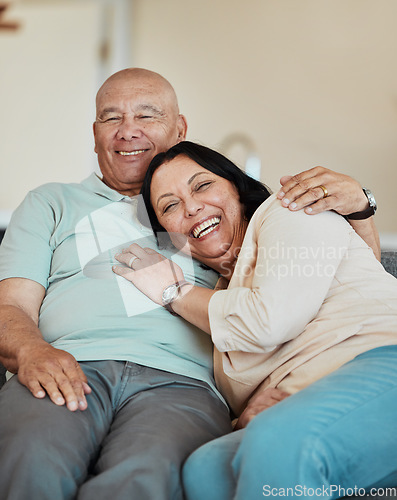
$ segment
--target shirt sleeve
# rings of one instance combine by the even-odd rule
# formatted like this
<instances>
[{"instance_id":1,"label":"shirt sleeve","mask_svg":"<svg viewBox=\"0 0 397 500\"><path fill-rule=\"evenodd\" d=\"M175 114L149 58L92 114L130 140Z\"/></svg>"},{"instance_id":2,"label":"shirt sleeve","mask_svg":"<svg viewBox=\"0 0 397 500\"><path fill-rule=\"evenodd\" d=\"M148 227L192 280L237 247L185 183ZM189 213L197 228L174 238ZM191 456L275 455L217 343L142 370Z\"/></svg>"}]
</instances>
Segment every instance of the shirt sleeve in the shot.
<instances>
[{"instance_id":1,"label":"shirt sleeve","mask_svg":"<svg viewBox=\"0 0 397 500\"><path fill-rule=\"evenodd\" d=\"M54 232L55 224L54 212L48 200L40 193L36 191L31 191L18 208L14 212L0 247L0 280L16 277L30 279L37 282L47 289L52 257L51 237Z\"/></svg>"},{"instance_id":2,"label":"shirt sleeve","mask_svg":"<svg viewBox=\"0 0 397 500\"><path fill-rule=\"evenodd\" d=\"M215 345L219 351L267 352L296 337L304 330L307 324L315 319L326 298L334 279L338 267L348 250L351 228L342 217L332 212L325 212L319 215L309 216L302 211L292 212L282 207L275 199L265 210L255 214L251 222L237 262L232 280L227 290L219 291L212 296L209 306L209 315L212 337ZM247 241L248 233L253 235Z\"/></svg>"}]
</instances>

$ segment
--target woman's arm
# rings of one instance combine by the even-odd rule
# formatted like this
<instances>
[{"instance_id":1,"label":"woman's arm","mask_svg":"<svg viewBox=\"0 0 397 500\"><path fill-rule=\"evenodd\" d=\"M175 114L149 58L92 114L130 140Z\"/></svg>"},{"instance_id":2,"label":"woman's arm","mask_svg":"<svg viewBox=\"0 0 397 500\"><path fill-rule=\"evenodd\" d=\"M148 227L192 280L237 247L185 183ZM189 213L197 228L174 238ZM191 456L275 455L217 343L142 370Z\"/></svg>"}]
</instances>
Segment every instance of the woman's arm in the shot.
<instances>
[{"instance_id":1,"label":"woman's arm","mask_svg":"<svg viewBox=\"0 0 397 500\"><path fill-rule=\"evenodd\" d=\"M150 248L142 248L134 243L120 254L114 256L117 260L129 267L114 266L112 271L131 282L143 293L159 305L163 305L162 292L169 286L185 280L182 269L176 264ZM209 334L210 330L208 314L208 304L215 291L190 284L182 287L177 298L171 304L172 310L179 315L202 330Z\"/></svg>"},{"instance_id":2,"label":"woman's arm","mask_svg":"<svg viewBox=\"0 0 397 500\"><path fill-rule=\"evenodd\" d=\"M264 215L264 219L256 218L256 228L250 230L257 234L257 239L252 246L243 246L236 265L231 289L216 291L190 285L181 288L180 295L172 304L173 311L211 335L214 343L220 351L264 352L298 336L316 315L328 292L338 266L347 251L350 227L342 217L330 212L312 218L302 212L292 213L283 209L276 198ZM145 250L134 244L115 258L130 267L114 266L113 271L130 281L155 302L162 305L162 293L166 287L184 279L183 271L176 264L149 248ZM251 264L253 277L249 287L244 275Z\"/></svg>"},{"instance_id":3,"label":"woman's arm","mask_svg":"<svg viewBox=\"0 0 397 500\"><path fill-rule=\"evenodd\" d=\"M266 352L272 350L281 344L295 338L302 333L308 323L314 319L328 294L338 267L347 253L352 230L343 218L332 212L326 212L315 217L308 216L303 212L291 212L282 208L279 201L274 199L263 211L257 212L251 222L228 290L218 292L210 299L209 314L213 342L220 351Z\"/></svg>"}]
</instances>

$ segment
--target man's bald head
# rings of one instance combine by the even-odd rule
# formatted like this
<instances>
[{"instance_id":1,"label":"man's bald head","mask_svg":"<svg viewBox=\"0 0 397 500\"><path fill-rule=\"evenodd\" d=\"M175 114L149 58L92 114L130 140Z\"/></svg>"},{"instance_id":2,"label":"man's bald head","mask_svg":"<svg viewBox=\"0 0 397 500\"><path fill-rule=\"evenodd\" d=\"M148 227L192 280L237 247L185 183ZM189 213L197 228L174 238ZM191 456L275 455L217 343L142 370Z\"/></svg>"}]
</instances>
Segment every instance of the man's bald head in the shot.
<instances>
[{"instance_id":1,"label":"man's bald head","mask_svg":"<svg viewBox=\"0 0 397 500\"><path fill-rule=\"evenodd\" d=\"M97 92L96 101L97 114L98 112L98 105L102 97L112 88L122 86L126 89L131 88L136 89L142 87L149 89L151 88L154 92L163 94L167 99L173 110L178 116L179 112L179 107L177 97L174 89L167 79L158 73L142 68L126 68L115 73L106 80Z\"/></svg>"},{"instance_id":2,"label":"man's bald head","mask_svg":"<svg viewBox=\"0 0 397 500\"><path fill-rule=\"evenodd\" d=\"M140 68L128 68L115 73L106 80L99 90L96 97L96 119L94 124L95 150L98 156L98 161L105 183L122 194L133 195L139 192L145 174L150 162L155 155L168 149L177 143L185 139L187 126L185 117L180 114L176 94L170 83L158 73Z\"/></svg>"}]
</instances>

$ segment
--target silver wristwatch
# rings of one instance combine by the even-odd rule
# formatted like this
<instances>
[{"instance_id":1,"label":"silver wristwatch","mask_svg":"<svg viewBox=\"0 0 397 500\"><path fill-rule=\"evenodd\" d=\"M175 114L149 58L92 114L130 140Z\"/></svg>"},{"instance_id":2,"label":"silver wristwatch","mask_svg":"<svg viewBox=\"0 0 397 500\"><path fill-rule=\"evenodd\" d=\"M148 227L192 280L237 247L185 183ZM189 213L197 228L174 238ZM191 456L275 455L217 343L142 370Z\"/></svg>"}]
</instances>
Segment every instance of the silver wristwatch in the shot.
<instances>
[{"instance_id":1,"label":"silver wristwatch","mask_svg":"<svg viewBox=\"0 0 397 500\"><path fill-rule=\"evenodd\" d=\"M179 296L181 288L186 285L190 285L192 284L185 280L182 280L168 286L163 290L162 295L162 304L172 315L178 315L173 310L171 305L174 300Z\"/></svg>"},{"instance_id":2,"label":"silver wristwatch","mask_svg":"<svg viewBox=\"0 0 397 500\"><path fill-rule=\"evenodd\" d=\"M369 189L363 187L363 191L367 198L369 203L369 207L363 211L350 214L349 213L346 217L347 219L356 220L362 220L366 219L375 214L376 210L377 210L377 206L375 198L373 194Z\"/></svg>"}]
</instances>

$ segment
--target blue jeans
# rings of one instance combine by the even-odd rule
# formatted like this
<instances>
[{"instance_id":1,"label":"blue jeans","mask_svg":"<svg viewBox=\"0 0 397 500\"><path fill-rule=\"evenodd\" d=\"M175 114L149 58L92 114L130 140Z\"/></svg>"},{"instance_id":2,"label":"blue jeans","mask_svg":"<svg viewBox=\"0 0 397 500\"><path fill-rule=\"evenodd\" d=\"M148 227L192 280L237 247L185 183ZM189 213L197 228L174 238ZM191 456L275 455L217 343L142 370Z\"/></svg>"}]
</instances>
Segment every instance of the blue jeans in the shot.
<instances>
[{"instance_id":1,"label":"blue jeans","mask_svg":"<svg viewBox=\"0 0 397 500\"><path fill-rule=\"evenodd\" d=\"M128 362L102 361L81 363L93 392L87 396L88 408L84 411L71 412L64 406L57 406L48 399L37 399L14 377L0 390L0 500L64 500L68 499L91 500L125 500L182 499L181 474L182 464L191 452L202 444L231 430L230 416L226 407L208 385L201 381Z\"/></svg>"},{"instance_id":2,"label":"blue jeans","mask_svg":"<svg viewBox=\"0 0 397 500\"><path fill-rule=\"evenodd\" d=\"M203 446L191 455L184 467L184 485L188 500L209 499L220 500L225 499L252 500L279 496L317 498L334 498L363 493L359 488L368 490L378 487L397 487L397 346L385 346L363 353L334 372L301 391L259 414L245 429L217 439Z\"/></svg>"}]
</instances>

